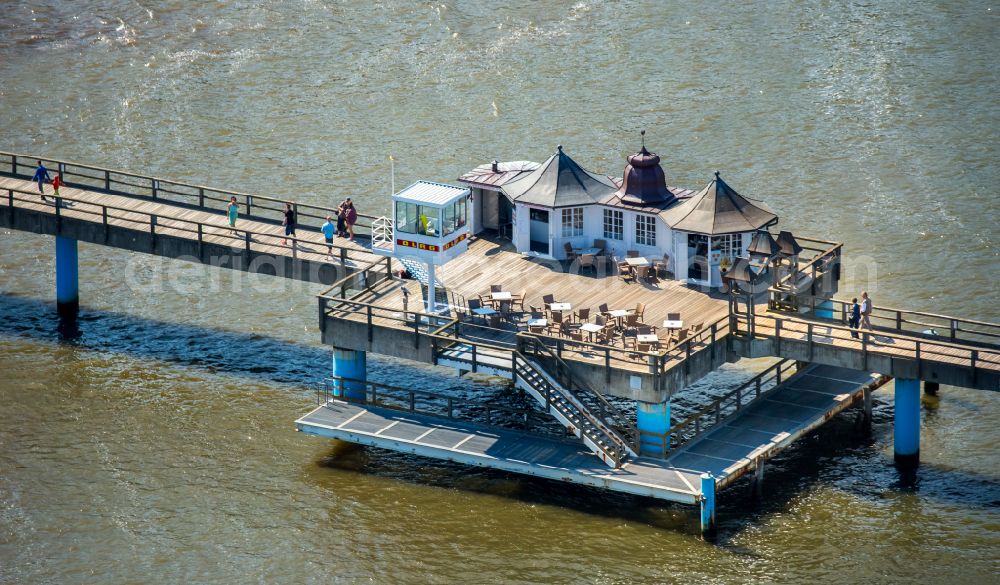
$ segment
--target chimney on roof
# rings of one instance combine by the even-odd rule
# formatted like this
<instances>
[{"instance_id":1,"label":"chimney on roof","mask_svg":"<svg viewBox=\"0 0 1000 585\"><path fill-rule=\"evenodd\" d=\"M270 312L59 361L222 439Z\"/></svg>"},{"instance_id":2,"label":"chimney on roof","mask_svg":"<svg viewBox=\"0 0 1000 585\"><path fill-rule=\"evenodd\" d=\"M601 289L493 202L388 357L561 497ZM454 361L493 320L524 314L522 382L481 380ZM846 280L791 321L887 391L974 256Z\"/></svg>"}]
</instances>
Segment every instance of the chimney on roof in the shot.
<instances>
[{"instance_id":1,"label":"chimney on roof","mask_svg":"<svg viewBox=\"0 0 1000 585\"><path fill-rule=\"evenodd\" d=\"M498 173L499 171L499 161L495 159L492 162L492 172L494 173Z\"/></svg>"}]
</instances>

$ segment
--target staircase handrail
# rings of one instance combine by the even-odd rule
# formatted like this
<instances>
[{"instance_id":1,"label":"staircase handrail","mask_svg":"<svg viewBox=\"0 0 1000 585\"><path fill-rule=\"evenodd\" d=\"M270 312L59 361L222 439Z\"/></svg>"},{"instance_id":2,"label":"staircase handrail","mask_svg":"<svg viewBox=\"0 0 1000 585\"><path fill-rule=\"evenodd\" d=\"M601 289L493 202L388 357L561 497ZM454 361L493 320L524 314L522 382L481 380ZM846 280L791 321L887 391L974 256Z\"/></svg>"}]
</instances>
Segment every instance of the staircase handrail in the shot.
<instances>
[{"instance_id":1,"label":"staircase handrail","mask_svg":"<svg viewBox=\"0 0 1000 585\"><path fill-rule=\"evenodd\" d=\"M625 415L599 392L588 384L574 377L568 365L565 361L536 337L525 334L518 334L518 340L529 340L536 352L542 353L547 357L553 359L557 365L558 370L556 378L561 382L559 373L565 376L567 390L577 398L582 399L574 390L575 386L585 391L587 396L596 399L601 410L601 425L613 433L616 439L622 442L634 452L638 452L639 446L638 431L627 424ZM607 413L611 415L613 422L607 421Z\"/></svg>"},{"instance_id":2,"label":"staircase handrail","mask_svg":"<svg viewBox=\"0 0 1000 585\"><path fill-rule=\"evenodd\" d=\"M597 420L590 411L574 403L577 412L595 428L606 436L610 440L610 445L607 449L595 442L595 446L606 456L613 461L615 468L619 468L627 456L628 448L623 439L606 425ZM558 388L552 385L546 378L544 370L539 370L521 351L513 351L512 356L513 375L517 376L519 362L524 367L535 371L546 385L545 393L547 404L552 393L559 393ZM582 435L584 433L583 429L579 429ZM543 390L537 387L536 390Z\"/></svg>"}]
</instances>

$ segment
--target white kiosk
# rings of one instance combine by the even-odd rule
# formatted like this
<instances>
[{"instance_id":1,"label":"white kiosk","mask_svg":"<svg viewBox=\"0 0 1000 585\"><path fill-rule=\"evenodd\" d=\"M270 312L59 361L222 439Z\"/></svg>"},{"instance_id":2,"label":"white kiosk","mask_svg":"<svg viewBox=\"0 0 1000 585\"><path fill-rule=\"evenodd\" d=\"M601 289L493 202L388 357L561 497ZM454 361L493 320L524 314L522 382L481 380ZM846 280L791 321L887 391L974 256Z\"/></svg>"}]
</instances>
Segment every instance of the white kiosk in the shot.
<instances>
[{"instance_id":1,"label":"white kiosk","mask_svg":"<svg viewBox=\"0 0 1000 585\"><path fill-rule=\"evenodd\" d=\"M434 314L437 309L435 268L455 258L467 249L469 233L468 216L468 200L471 193L470 189L422 180L414 183L393 195L393 218L381 218L373 223L373 253L395 257L405 265L417 262L426 267L428 292L427 299L427 311Z\"/></svg>"}]
</instances>

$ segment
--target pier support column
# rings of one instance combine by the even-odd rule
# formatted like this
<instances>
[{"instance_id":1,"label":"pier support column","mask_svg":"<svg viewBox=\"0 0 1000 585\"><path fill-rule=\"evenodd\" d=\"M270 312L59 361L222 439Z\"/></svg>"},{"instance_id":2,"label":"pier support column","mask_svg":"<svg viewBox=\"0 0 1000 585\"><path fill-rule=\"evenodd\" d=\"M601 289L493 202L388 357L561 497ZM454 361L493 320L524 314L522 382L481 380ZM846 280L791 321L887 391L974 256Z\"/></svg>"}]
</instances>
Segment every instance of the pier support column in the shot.
<instances>
[{"instance_id":1,"label":"pier support column","mask_svg":"<svg viewBox=\"0 0 1000 585\"><path fill-rule=\"evenodd\" d=\"M702 498L700 503L701 519L701 530L702 534L709 535L714 534L716 529L715 501L716 481L714 477L711 473L706 473L701 475L701 486Z\"/></svg>"},{"instance_id":2,"label":"pier support column","mask_svg":"<svg viewBox=\"0 0 1000 585\"><path fill-rule=\"evenodd\" d=\"M866 434L870 434L872 430L872 390L866 386L863 390L863 427Z\"/></svg>"},{"instance_id":3,"label":"pier support column","mask_svg":"<svg viewBox=\"0 0 1000 585\"><path fill-rule=\"evenodd\" d=\"M751 484L751 494L753 498L758 499L762 498L763 494L763 488L765 468L765 460L761 457L756 460L756 464L753 478Z\"/></svg>"},{"instance_id":4,"label":"pier support column","mask_svg":"<svg viewBox=\"0 0 1000 585\"><path fill-rule=\"evenodd\" d=\"M669 439L666 435L670 427L670 405L668 401L660 403L652 403L637 401L637 425L640 435L640 455L648 455L664 457L669 446Z\"/></svg>"},{"instance_id":5,"label":"pier support column","mask_svg":"<svg viewBox=\"0 0 1000 585\"><path fill-rule=\"evenodd\" d=\"M821 299L815 305L815 316L819 318L833 319L834 307L833 301L830 299Z\"/></svg>"},{"instance_id":6,"label":"pier support column","mask_svg":"<svg viewBox=\"0 0 1000 585\"><path fill-rule=\"evenodd\" d=\"M897 378L895 382L894 415L894 458L898 467L916 467L919 462L920 428L920 382L916 379L905 379Z\"/></svg>"},{"instance_id":7,"label":"pier support column","mask_svg":"<svg viewBox=\"0 0 1000 585\"><path fill-rule=\"evenodd\" d=\"M929 395L934 396L938 395L939 387L939 382L934 382L926 381L922 384L924 384L924 392Z\"/></svg>"},{"instance_id":8,"label":"pier support column","mask_svg":"<svg viewBox=\"0 0 1000 585\"><path fill-rule=\"evenodd\" d=\"M350 378L353 381L334 381L333 387L335 396L356 400L366 400L366 352L362 351L333 348L333 377Z\"/></svg>"},{"instance_id":9,"label":"pier support column","mask_svg":"<svg viewBox=\"0 0 1000 585\"><path fill-rule=\"evenodd\" d=\"M57 310L60 316L74 318L79 310L78 263L78 240L56 236L56 292Z\"/></svg>"}]
</instances>

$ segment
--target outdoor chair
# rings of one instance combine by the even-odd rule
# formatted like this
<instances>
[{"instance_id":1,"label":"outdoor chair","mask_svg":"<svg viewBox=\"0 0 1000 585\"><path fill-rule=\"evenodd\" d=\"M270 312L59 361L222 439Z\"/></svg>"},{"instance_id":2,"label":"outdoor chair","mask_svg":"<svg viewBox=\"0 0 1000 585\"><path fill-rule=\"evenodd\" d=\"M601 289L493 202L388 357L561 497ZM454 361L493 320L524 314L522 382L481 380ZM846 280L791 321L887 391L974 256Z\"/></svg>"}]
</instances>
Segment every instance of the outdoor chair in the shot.
<instances>
[{"instance_id":1,"label":"outdoor chair","mask_svg":"<svg viewBox=\"0 0 1000 585\"><path fill-rule=\"evenodd\" d=\"M584 308L582 309L578 309L576 313L576 318L577 322L582 323L588 322L589 320L590 308Z\"/></svg>"},{"instance_id":2,"label":"outdoor chair","mask_svg":"<svg viewBox=\"0 0 1000 585\"><path fill-rule=\"evenodd\" d=\"M643 352L648 353L652 351L652 344L648 343L639 343L637 347L637 352ZM638 356L640 359L645 356L640 355Z\"/></svg>"},{"instance_id":3,"label":"outdoor chair","mask_svg":"<svg viewBox=\"0 0 1000 585\"><path fill-rule=\"evenodd\" d=\"M526 294L526 289L522 289L518 294L512 296L511 304L516 307L520 312L524 312L524 305L523 305Z\"/></svg>"},{"instance_id":4,"label":"outdoor chair","mask_svg":"<svg viewBox=\"0 0 1000 585\"><path fill-rule=\"evenodd\" d=\"M553 332L557 334L561 333L562 329L562 313L558 311L552 311L551 314L548 325L549 332L552 333Z\"/></svg>"},{"instance_id":5,"label":"outdoor chair","mask_svg":"<svg viewBox=\"0 0 1000 585\"><path fill-rule=\"evenodd\" d=\"M550 310L550 305L556 301L553 294L547 294L542 297L542 299L546 310Z\"/></svg>"},{"instance_id":6,"label":"outdoor chair","mask_svg":"<svg viewBox=\"0 0 1000 585\"><path fill-rule=\"evenodd\" d=\"M644 312L645 306L643 302L638 302L633 312L637 317L638 321L642 321L644 316Z\"/></svg>"},{"instance_id":7,"label":"outdoor chair","mask_svg":"<svg viewBox=\"0 0 1000 585\"><path fill-rule=\"evenodd\" d=\"M594 255L590 254L583 254L580 258L579 265L581 273L584 268L589 268L596 276L596 268L595 259Z\"/></svg>"},{"instance_id":8,"label":"outdoor chair","mask_svg":"<svg viewBox=\"0 0 1000 585\"><path fill-rule=\"evenodd\" d=\"M502 285L494 284L493 283L490 287L490 292L493 293L502 292Z\"/></svg>"},{"instance_id":9,"label":"outdoor chair","mask_svg":"<svg viewBox=\"0 0 1000 585\"><path fill-rule=\"evenodd\" d=\"M578 329L574 329L569 332L569 337L574 341L578 341L583 342L583 332Z\"/></svg>"},{"instance_id":10,"label":"outdoor chair","mask_svg":"<svg viewBox=\"0 0 1000 585\"><path fill-rule=\"evenodd\" d=\"M618 264L619 273L623 281L628 282L636 282L635 273L630 265L625 263Z\"/></svg>"},{"instance_id":11,"label":"outdoor chair","mask_svg":"<svg viewBox=\"0 0 1000 585\"><path fill-rule=\"evenodd\" d=\"M564 242L564 248L567 261L573 261L577 256L577 252L574 250L569 242Z\"/></svg>"},{"instance_id":12,"label":"outdoor chair","mask_svg":"<svg viewBox=\"0 0 1000 585\"><path fill-rule=\"evenodd\" d=\"M640 255L638 251L634 250L628 250L626 253L626 258L638 258Z\"/></svg>"},{"instance_id":13,"label":"outdoor chair","mask_svg":"<svg viewBox=\"0 0 1000 585\"><path fill-rule=\"evenodd\" d=\"M667 320L676 321L680 321L681 319L681 314L679 313L667 313Z\"/></svg>"},{"instance_id":14,"label":"outdoor chair","mask_svg":"<svg viewBox=\"0 0 1000 585\"><path fill-rule=\"evenodd\" d=\"M671 272L669 269L670 266L669 261L669 256L666 254L664 254L662 261L658 261L654 263L654 267L658 275L662 274L665 278L669 276Z\"/></svg>"},{"instance_id":15,"label":"outdoor chair","mask_svg":"<svg viewBox=\"0 0 1000 585\"><path fill-rule=\"evenodd\" d=\"M593 243L593 247L599 250L598 254L604 254L606 250L606 241L603 239L594 239Z\"/></svg>"},{"instance_id":16,"label":"outdoor chair","mask_svg":"<svg viewBox=\"0 0 1000 585\"><path fill-rule=\"evenodd\" d=\"M599 307L599 311L603 318L605 318L609 315L610 311L610 309L607 303L602 303Z\"/></svg>"}]
</instances>

